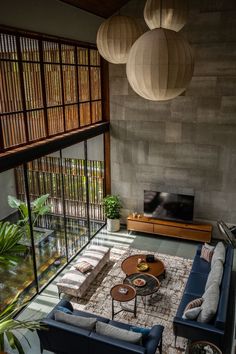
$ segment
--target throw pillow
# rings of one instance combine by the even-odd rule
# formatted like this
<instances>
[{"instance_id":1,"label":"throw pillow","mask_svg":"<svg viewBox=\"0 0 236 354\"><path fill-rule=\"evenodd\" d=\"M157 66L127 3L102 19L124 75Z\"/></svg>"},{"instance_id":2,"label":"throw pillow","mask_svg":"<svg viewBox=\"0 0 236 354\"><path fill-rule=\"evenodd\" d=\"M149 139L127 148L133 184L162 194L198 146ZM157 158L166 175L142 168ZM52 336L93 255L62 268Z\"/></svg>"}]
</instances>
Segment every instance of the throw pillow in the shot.
<instances>
[{"instance_id":1,"label":"throw pillow","mask_svg":"<svg viewBox=\"0 0 236 354\"><path fill-rule=\"evenodd\" d=\"M216 247L207 244L206 242L202 247L201 252L200 258L201 258L207 261L208 262L210 262L212 258L214 252L214 248Z\"/></svg>"},{"instance_id":2,"label":"throw pillow","mask_svg":"<svg viewBox=\"0 0 236 354\"><path fill-rule=\"evenodd\" d=\"M186 311L185 311L182 317L184 319L195 320L198 316L202 310L202 308L200 307L195 307L190 309Z\"/></svg>"},{"instance_id":3,"label":"throw pillow","mask_svg":"<svg viewBox=\"0 0 236 354\"><path fill-rule=\"evenodd\" d=\"M101 322L98 321L96 324L96 332L99 334L111 337L112 338L123 340L132 343L136 344L140 344L142 340L142 334L140 333L136 333L132 331L127 330L108 324Z\"/></svg>"},{"instance_id":4,"label":"throw pillow","mask_svg":"<svg viewBox=\"0 0 236 354\"><path fill-rule=\"evenodd\" d=\"M74 265L74 268L82 273L86 273L92 270L93 269L93 265L89 263L86 261L82 261Z\"/></svg>"},{"instance_id":5,"label":"throw pillow","mask_svg":"<svg viewBox=\"0 0 236 354\"><path fill-rule=\"evenodd\" d=\"M60 311L55 311L55 320L61 322L69 324L75 326L92 331L94 328L97 321L97 319L95 318L90 318L77 315L73 315L64 313Z\"/></svg>"},{"instance_id":6,"label":"throw pillow","mask_svg":"<svg viewBox=\"0 0 236 354\"><path fill-rule=\"evenodd\" d=\"M201 308L202 309L197 319L198 322L205 323L209 323L212 319L216 313L218 306L219 299L220 295L219 285L216 283L214 283L204 292L203 297L204 300L202 305Z\"/></svg>"},{"instance_id":7,"label":"throw pillow","mask_svg":"<svg viewBox=\"0 0 236 354\"><path fill-rule=\"evenodd\" d=\"M72 314L73 312L69 309L65 307L61 306L57 306L56 309L58 311L60 311L67 314Z\"/></svg>"},{"instance_id":8,"label":"throw pillow","mask_svg":"<svg viewBox=\"0 0 236 354\"><path fill-rule=\"evenodd\" d=\"M211 262L211 267L212 267L217 259L221 260L224 265L225 257L225 247L223 243L222 242L218 242L215 248Z\"/></svg>"},{"instance_id":9,"label":"throw pillow","mask_svg":"<svg viewBox=\"0 0 236 354\"><path fill-rule=\"evenodd\" d=\"M140 327L132 326L131 325L130 330L137 333L141 333L143 338L146 339L150 333L151 329L150 328Z\"/></svg>"},{"instance_id":10,"label":"throw pillow","mask_svg":"<svg viewBox=\"0 0 236 354\"><path fill-rule=\"evenodd\" d=\"M200 307L202 304L204 299L202 298L197 298L193 300L188 303L185 308L184 312L188 310L193 308Z\"/></svg>"},{"instance_id":11,"label":"throw pillow","mask_svg":"<svg viewBox=\"0 0 236 354\"><path fill-rule=\"evenodd\" d=\"M223 274L223 264L221 260L217 259L214 263L208 276L207 281L205 287L205 292L215 281L220 287Z\"/></svg>"},{"instance_id":12,"label":"throw pillow","mask_svg":"<svg viewBox=\"0 0 236 354\"><path fill-rule=\"evenodd\" d=\"M182 318L185 319L189 319L193 320L196 319L199 314L201 310L201 306L203 302L203 298L196 298L188 303L185 308Z\"/></svg>"}]
</instances>

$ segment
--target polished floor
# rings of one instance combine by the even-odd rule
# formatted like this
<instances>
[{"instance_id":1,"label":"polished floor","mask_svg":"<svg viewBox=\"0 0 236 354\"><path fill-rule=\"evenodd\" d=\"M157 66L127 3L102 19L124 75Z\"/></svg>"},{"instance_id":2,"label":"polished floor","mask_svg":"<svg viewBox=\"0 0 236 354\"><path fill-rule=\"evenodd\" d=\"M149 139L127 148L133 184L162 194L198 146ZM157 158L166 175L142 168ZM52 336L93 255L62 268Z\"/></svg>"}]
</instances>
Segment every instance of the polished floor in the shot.
<instances>
[{"instance_id":1,"label":"polished floor","mask_svg":"<svg viewBox=\"0 0 236 354\"><path fill-rule=\"evenodd\" d=\"M196 250L197 243L189 241L180 241L176 239L168 239L163 237L151 236L139 233L133 233L129 234L124 228L118 233L107 233L105 226L93 239L91 243L103 245L110 247L119 247L126 248L130 247L153 252L157 252L187 258L193 258ZM49 284L45 290L32 301L20 316L21 319L37 319L45 317L58 302L59 301L56 283L59 278L55 278L53 282ZM29 348L25 340L22 338L21 342L22 342L26 354L38 354L40 353L38 336L35 333L27 332L26 335L32 346ZM236 272L236 261L234 264L234 269ZM50 352L44 351L45 354ZM65 270L59 275L61 276ZM14 351L10 352L14 354Z\"/></svg>"}]
</instances>

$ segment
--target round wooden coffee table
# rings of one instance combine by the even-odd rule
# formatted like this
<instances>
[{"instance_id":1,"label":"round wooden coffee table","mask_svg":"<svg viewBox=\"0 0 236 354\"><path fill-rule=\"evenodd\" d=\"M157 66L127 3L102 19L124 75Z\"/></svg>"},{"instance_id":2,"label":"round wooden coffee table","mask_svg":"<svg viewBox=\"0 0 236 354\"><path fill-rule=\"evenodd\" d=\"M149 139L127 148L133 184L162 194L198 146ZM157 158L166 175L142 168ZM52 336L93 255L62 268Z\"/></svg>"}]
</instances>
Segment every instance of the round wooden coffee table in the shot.
<instances>
[{"instance_id":1,"label":"round wooden coffee table","mask_svg":"<svg viewBox=\"0 0 236 354\"><path fill-rule=\"evenodd\" d=\"M134 313L134 317L136 317L137 301L135 288L127 284L117 284L111 288L110 293L110 294L112 298L112 318L113 320L114 316L122 311L125 311ZM121 305L121 310L115 313L114 310L114 301L116 301L121 302L119 303L127 302L132 300L134 299L135 300L134 303L134 308L133 310L123 307L122 304ZM122 292L123 289L128 291L125 292Z\"/></svg>"},{"instance_id":2,"label":"round wooden coffee table","mask_svg":"<svg viewBox=\"0 0 236 354\"><path fill-rule=\"evenodd\" d=\"M146 261L146 255L140 254L136 254L138 255L134 255L130 256L123 261L121 265L121 268L126 275L128 276L135 273L147 273L152 275L156 277L158 277L162 275L165 277L165 267L164 263L160 260L155 258L154 262L147 262ZM145 272L139 271L137 267L138 263L138 260L141 258L143 260L148 264L149 268Z\"/></svg>"}]
</instances>

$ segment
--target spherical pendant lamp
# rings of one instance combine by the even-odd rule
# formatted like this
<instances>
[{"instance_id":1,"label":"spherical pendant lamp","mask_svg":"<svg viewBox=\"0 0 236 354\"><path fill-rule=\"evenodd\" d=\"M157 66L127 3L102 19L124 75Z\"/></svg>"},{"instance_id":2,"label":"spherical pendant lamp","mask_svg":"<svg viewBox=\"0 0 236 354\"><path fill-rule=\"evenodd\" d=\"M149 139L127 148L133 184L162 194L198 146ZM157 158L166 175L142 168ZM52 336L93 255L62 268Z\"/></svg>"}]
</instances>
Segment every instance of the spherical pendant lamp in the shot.
<instances>
[{"instance_id":1,"label":"spherical pendant lamp","mask_svg":"<svg viewBox=\"0 0 236 354\"><path fill-rule=\"evenodd\" d=\"M194 60L192 50L187 41L177 32L161 28L149 31L143 34L133 45L130 51L126 67L127 78L131 86L135 92L146 99L157 101L163 101L173 99L185 91L192 77L194 68Z\"/></svg>"},{"instance_id":2,"label":"spherical pendant lamp","mask_svg":"<svg viewBox=\"0 0 236 354\"><path fill-rule=\"evenodd\" d=\"M150 29L160 28L160 27L176 31L178 32L181 28L183 28L187 21L188 13L188 0L147 0L144 10L144 18L146 23Z\"/></svg>"},{"instance_id":3,"label":"spherical pendant lamp","mask_svg":"<svg viewBox=\"0 0 236 354\"><path fill-rule=\"evenodd\" d=\"M132 45L141 34L142 36L143 30L139 24L136 20L128 16L124 16L118 15L110 18L103 22L99 28L97 34L97 44L98 50L101 56L108 61L115 64L123 64L127 62L129 52Z\"/></svg>"}]
</instances>

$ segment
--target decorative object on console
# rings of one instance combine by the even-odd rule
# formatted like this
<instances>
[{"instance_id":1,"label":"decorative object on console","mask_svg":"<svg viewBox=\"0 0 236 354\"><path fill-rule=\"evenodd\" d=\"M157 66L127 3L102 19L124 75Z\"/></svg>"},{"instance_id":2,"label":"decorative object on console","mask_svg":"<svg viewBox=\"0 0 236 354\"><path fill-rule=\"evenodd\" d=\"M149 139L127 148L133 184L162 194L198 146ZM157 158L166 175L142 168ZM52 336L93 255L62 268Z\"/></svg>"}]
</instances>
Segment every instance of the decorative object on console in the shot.
<instances>
[{"instance_id":1,"label":"decorative object on console","mask_svg":"<svg viewBox=\"0 0 236 354\"><path fill-rule=\"evenodd\" d=\"M146 257L146 261L150 263L153 263L155 260L155 256L152 254L147 254Z\"/></svg>"},{"instance_id":2,"label":"decorative object on console","mask_svg":"<svg viewBox=\"0 0 236 354\"><path fill-rule=\"evenodd\" d=\"M162 27L163 28L172 30L177 32L181 30L187 22L188 12L188 0L147 0L145 5L144 12L144 18L147 25L151 29Z\"/></svg>"},{"instance_id":3,"label":"decorative object on console","mask_svg":"<svg viewBox=\"0 0 236 354\"><path fill-rule=\"evenodd\" d=\"M146 271L150 268L149 267L148 263L144 262L141 262L137 264L137 269L142 272Z\"/></svg>"},{"instance_id":4,"label":"decorative object on console","mask_svg":"<svg viewBox=\"0 0 236 354\"><path fill-rule=\"evenodd\" d=\"M103 199L103 203L105 211L105 215L107 218L107 231L112 232L116 232L120 230L120 212L122 205L119 196L115 195L108 195Z\"/></svg>"},{"instance_id":5,"label":"decorative object on console","mask_svg":"<svg viewBox=\"0 0 236 354\"><path fill-rule=\"evenodd\" d=\"M98 30L97 35L97 44L98 50L101 56L109 62L116 64L122 64L126 63L128 59L128 55L131 47L138 37L142 35L143 30L139 24L134 18L127 16L116 15L109 18L102 23Z\"/></svg>"}]
</instances>

